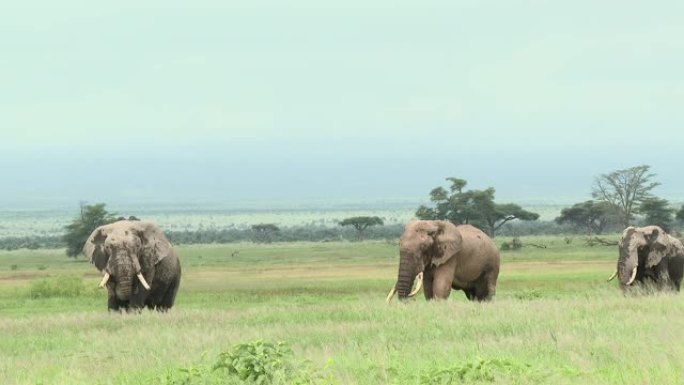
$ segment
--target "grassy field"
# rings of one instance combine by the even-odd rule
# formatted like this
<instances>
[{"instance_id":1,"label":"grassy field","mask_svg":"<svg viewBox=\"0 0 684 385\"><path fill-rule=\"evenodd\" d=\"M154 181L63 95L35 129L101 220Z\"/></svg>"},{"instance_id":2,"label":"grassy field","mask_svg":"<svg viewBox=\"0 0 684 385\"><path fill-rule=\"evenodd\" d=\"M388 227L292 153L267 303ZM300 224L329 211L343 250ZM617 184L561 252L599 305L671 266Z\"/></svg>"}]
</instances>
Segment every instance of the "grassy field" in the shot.
<instances>
[{"instance_id":1,"label":"grassy field","mask_svg":"<svg viewBox=\"0 0 684 385\"><path fill-rule=\"evenodd\" d=\"M225 369L211 370L220 353L230 351L242 343L286 341L294 354L286 360L317 384L448 384L452 383L541 384L681 384L684 378L684 309L681 296L667 293L624 297L614 283L604 282L614 269L617 249L610 247L587 247L579 237L568 246L561 237L523 238L523 242L548 245L546 249L529 247L502 253L503 260L496 299L489 304L469 303L461 292L454 292L447 302L426 302L421 298L406 304L384 304L385 295L396 279L398 245L383 242L257 245L247 244L180 247L184 276L175 307L167 315L146 311L138 315L107 314L105 291L96 289L100 274L88 263L66 259L61 250L0 252L0 384L201 384L242 383ZM83 282L76 292L41 292L41 282ZM309 383L291 378L279 383ZM264 352L254 355L268 361Z\"/></svg>"}]
</instances>

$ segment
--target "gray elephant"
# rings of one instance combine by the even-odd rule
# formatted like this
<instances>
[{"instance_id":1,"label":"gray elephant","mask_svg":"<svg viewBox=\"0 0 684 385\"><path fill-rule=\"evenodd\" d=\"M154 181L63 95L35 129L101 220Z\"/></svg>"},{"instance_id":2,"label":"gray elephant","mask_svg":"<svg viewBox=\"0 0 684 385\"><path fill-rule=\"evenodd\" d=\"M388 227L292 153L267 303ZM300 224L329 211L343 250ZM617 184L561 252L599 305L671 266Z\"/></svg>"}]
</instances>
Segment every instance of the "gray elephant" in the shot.
<instances>
[{"instance_id":1,"label":"gray elephant","mask_svg":"<svg viewBox=\"0 0 684 385\"><path fill-rule=\"evenodd\" d=\"M495 295L500 263L499 252L490 238L482 231L470 225L455 225L447 221L421 221L408 222L400 239L400 260L398 278L395 286L386 297L388 303L398 291L399 298L404 299L417 293L422 283L426 300L435 298L447 299L452 289L464 291L468 299L480 301L489 300ZM409 294L413 281L418 276L418 288Z\"/></svg>"},{"instance_id":2,"label":"gray elephant","mask_svg":"<svg viewBox=\"0 0 684 385\"><path fill-rule=\"evenodd\" d=\"M108 310L131 310L145 307L165 311L172 307L180 284L181 270L179 259L174 249L158 226L152 222L135 220L121 220L111 224L100 226L91 233L84 246L83 253L104 275L99 287L106 287L108 292Z\"/></svg>"},{"instance_id":3,"label":"gray elephant","mask_svg":"<svg viewBox=\"0 0 684 385\"><path fill-rule=\"evenodd\" d=\"M684 248L681 242L668 234L661 228L657 226L635 227L630 226L624 230L618 245L619 253L616 272L608 280L618 277L621 289L624 291L635 283L650 283L661 289L668 288L679 291L684 271Z\"/></svg>"}]
</instances>

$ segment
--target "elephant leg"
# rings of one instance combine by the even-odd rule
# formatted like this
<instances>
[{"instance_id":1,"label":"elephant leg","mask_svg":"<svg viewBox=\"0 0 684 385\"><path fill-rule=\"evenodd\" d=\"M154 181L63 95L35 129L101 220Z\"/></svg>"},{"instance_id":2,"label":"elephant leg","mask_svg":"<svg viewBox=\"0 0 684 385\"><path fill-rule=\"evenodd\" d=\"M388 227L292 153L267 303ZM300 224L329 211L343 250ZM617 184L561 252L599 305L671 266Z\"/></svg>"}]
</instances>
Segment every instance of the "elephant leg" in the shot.
<instances>
[{"instance_id":1,"label":"elephant leg","mask_svg":"<svg viewBox=\"0 0 684 385\"><path fill-rule=\"evenodd\" d=\"M474 287L475 295L474 293L475 300L480 301L488 301L495 295L496 291L496 279L498 275L498 272L490 271L482 274L477 280Z\"/></svg>"},{"instance_id":2,"label":"elephant leg","mask_svg":"<svg viewBox=\"0 0 684 385\"><path fill-rule=\"evenodd\" d=\"M109 295L108 298L108 310L111 311L119 311L120 307L119 302L115 295Z\"/></svg>"},{"instance_id":3,"label":"elephant leg","mask_svg":"<svg viewBox=\"0 0 684 385\"><path fill-rule=\"evenodd\" d=\"M173 306L180 282L180 277L175 278L168 287L163 296L159 302L157 302L157 311L166 311Z\"/></svg>"},{"instance_id":4,"label":"elephant leg","mask_svg":"<svg viewBox=\"0 0 684 385\"><path fill-rule=\"evenodd\" d=\"M466 296L468 300L472 301L475 300L476 296L476 292L474 288L470 288L466 289L462 289L465 293Z\"/></svg>"},{"instance_id":5,"label":"elephant leg","mask_svg":"<svg viewBox=\"0 0 684 385\"><path fill-rule=\"evenodd\" d=\"M653 279L656 287L660 290L662 290L670 286L670 282L667 263L661 263L653 267Z\"/></svg>"},{"instance_id":6,"label":"elephant leg","mask_svg":"<svg viewBox=\"0 0 684 385\"><path fill-rule=\"evenodd\" d=\"M434 269L425 269L423 277L423 289L424 295L426 300L430 300L434 298L433 286L434 278L433 273L434 275Z\"/></svg>"},{"instance_id":7,"label":"elephant leg","mask_svg":"<svg viewBox=\"0 0 684 385\"><path fill-rule=\"evenodd\" d=\"M447 263L438 267L435 271L432 289L434 297L441 299L447 299L451 293L455 270L449 263Z\"/></svg>"},{"instance_id":8,"label":"elephant leg","mask_svg":"<svg viewBox=\"0 0 684 385\"><path fill-rule=\"evenodd\" d=\"M668 264L668 272L673 289L679 292L683 275L684 275L684 258L673 257L675 258L671 258Z\"/></svg>"}]
</instances>

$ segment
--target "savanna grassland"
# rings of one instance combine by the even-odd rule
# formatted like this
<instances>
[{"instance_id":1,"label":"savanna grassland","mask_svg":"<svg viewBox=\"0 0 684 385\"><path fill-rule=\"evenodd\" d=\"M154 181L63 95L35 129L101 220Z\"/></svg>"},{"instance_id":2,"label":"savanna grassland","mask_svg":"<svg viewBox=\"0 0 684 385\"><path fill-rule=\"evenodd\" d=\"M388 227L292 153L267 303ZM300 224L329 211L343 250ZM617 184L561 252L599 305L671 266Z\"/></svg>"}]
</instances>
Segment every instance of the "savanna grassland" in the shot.
<instances>
[{"instance_id":1,"label":"savanna grassland","mask_svg":"<svg viewBox=\"0 0 684 385\"><path fill-rule=\"evenodd\" d=\"M523 238L523 242L547 245L546 249L531 247L503 252L497 295L491 303L468 303L462 292L454 292L447 302L384 303L385 296L396 278L398 245L386 242L364 242L212 245L179 247L184 273L176 305L169 313L107 314L105 291L96 289L100 276L89 263L65 258L63 250L0 252L0 384L229 384L242 382L226 368L212 369L220 354L244 345L240 354L272 363L287 361L291 372L298 372L279 383L364 384L448 384L452 383L539 384L677 384L684 383L684 296L671 294L623 296L614 283L604 282L615 268L616 247L587 247L579 236L568 245L562 237ZM267 344L285 341L293 353L271 356L257 340ZM271 371L274 366L257 367L253 370Z\"/></svg>"}]
</instances>

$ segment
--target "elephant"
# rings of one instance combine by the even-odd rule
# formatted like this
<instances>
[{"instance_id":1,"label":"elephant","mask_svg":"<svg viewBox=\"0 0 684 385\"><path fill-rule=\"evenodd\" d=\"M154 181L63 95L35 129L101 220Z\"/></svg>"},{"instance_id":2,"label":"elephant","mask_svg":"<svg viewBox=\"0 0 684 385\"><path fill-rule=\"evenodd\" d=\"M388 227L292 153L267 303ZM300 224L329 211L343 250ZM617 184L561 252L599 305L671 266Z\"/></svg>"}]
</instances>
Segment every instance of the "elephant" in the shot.
<instances>
[{"instance_id":1,"label":"elephant","mask_svg":"<svg viewBox=\"0 0 684 385\"><path fill-rule=\"evenodd\" d=\"M108 292L108 307L109 311L130 310L139 310L146 307L164 312L173 306L180 282L181 268L179 259L173 247L158 226L154 222L135 220L120 220L113 223L98 227L91 233L84 246L83 253L98 270L105 273L99 287L106 287Z\"/></svg>"},{"instance_id":2,"label":"elephant","mask_svg":"<svg viewBox=\"0 0 684 385\"><path fill-rule=\"evenodd\" d=\"M607 280L609 281L618 276L620 287L624 292L635 283L650 283L661 289L671 289L679 292L684 270L684 247L681 241L671 236L658 226L634 227L630 226L625 229L618 244L619 255L616 272Z\"/></svg>"},{"instance_id":3,"label":"elephant","mask_svg":"<svg viewBox=\"0 0 684 385\"><path fill-rule=\"evenodd\" d=\"M422 285L426 300L448 298L452 289L464 291L467 298L472 301L489 301L495 294L500 265L500 255L498 249L486 234L472 225L465 224L457 226L448 221L436 220L416 220L408 223L400 240L400 262L397 282L388 295L385 302L390 302L396 292L401 301L417 293ZM416 276L418 288L409 293Z\"/></svg>"}]
</instances>

